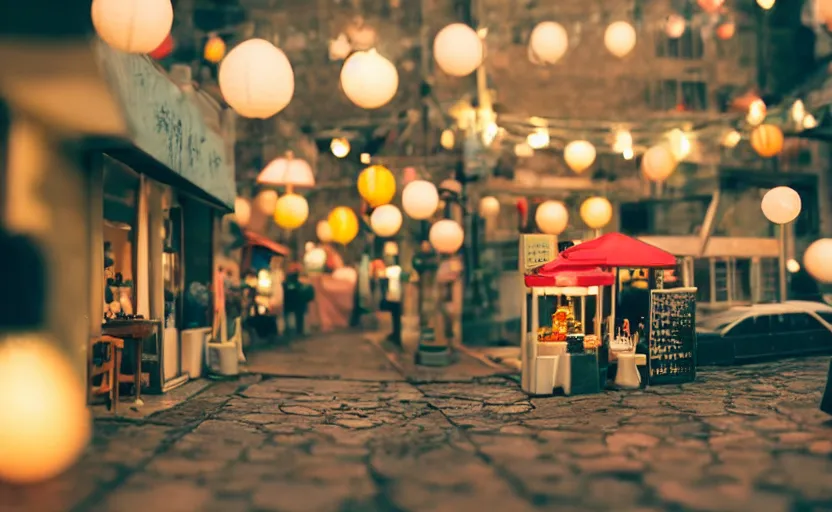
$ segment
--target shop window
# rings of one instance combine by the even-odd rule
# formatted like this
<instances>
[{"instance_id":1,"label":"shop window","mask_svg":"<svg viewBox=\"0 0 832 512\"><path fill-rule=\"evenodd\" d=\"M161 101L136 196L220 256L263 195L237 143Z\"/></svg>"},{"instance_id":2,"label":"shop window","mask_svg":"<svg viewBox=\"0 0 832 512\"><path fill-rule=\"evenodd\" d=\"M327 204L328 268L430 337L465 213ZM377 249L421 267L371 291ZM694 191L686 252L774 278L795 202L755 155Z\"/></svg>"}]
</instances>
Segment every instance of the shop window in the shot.
<instances>
[{"instance_id":1,"label":"shop window","mask_svg":"<svg viewBox=\"0 0 832 512\"><path fill-rule=\"evenodd\" d=\"M732 301L739 302L748 302L752 300L751 285L752 266L750 259L733 259L732 292Z\"/></svg>"},{"instance_id":2,"label":"shop window","mask_svg":"<svg viewBox=\"0 0 832 512\"><path fill-rule=\"evenodd\" d=\"M174 207L169 210L164 226L165 238L163 250L163 259L165 324L166 328L181 328L182 320L181 316L182 300L181 289L182 285L181 252L181 208Z\"/></svg>"},{"instance_id":3,"label":"shop window","mask_svg":"<svg viewBox=\"0 0 832 512\"><path fill-rule=\"evenodd\" d=\"M662 80L654 83L650 89L650 95L649 102L654 110L663 111L675 110L680 111L704 111L708 109L708 88L706 82L696 81Z\"/></svg>"},{"instance_id":4,"label":"shop window","mask_svg":"<svg viewBox=\"0 0 832 512\"><path fill-rule=\"evenodd\" d=\"M135 312L136 294L135 280L136 270L136 248L137 214L139 187L139 175L127 167L105 156L103 174L103 233L105 260L105 286L104 294L106 306L104 315L108 317L132 316Z\"/></svg>"},{"instance_id":5,"label":"shop window","mask_svg":"<svg viewBox=\"0 0 832 512\"><path fill-rule=\"evenodd\" d=\"M669 38L662 29L657 35L656 40L656 56L662 58L667 58L689 60L703 59L704 55L704 44L701 31L688 27L680 38Z\"/></svg>"}]
</instances>

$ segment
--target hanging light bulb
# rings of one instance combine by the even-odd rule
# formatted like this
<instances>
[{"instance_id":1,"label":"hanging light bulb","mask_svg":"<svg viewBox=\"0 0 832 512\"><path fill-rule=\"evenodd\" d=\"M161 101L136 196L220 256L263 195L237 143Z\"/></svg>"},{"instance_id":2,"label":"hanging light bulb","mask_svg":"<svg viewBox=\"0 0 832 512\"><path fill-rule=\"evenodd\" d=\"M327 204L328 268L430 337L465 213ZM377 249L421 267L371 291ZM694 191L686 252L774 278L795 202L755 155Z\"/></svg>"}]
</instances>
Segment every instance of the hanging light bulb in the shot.
<instances>
[{"instance_id":1,"label":"hanging light bulb","mask_svg":"<svg viewBox=\"0 0 832 512\"><path fill-rule=\"evenodd\" d=\"M360 161L362 164L369 165L371 160L369 153L362 153L360 156Z\"/></svg>"},{"instance_id":2,"label":"hanging light bulb","mask_svg":"<svg viewBox=\"0 0 832 512\"><path fill-rule=\"evenodd\" d=\"M333 138L330 147L332 154L338 158L344 158L349 154L350 150L350 144L348 140L344 138Z\"/></svg>"},{"instance_id":3,"label":"hanging light bulb","mask_svg":"<svg viewBox=\"0 0 832 512\"><path fill-rule=\"evenodd\" d=\"M527 136L527 145L533 149L542 149L548 146L550 142L550 137L547 129L543 128L539 128Z\"/></svg>"},{"instance_id":4,"label":"hanging light bulb","mask_svg":"<svg viewBox=\"0 0 832 512\"><path fill-rule=\"evenodd\" d=\"M756 0L759 7L760 7L765 10L769 10L775 5L776 1L774 0Z\"/></svg>"},{"instance_id":5,"label":"hanging light bulb","mask_svg":"<svg viewBox=\"0 0 832 512\"><path fill-rule=\"evenodd\" d=\"M815 117L811 114L807 114L803 119L802 125L804 129L813 129L817 127L818 123Z\"/></svg>"},{"instance_id":6,"label":"hanging light bulb","mask_svg":"<svg viewBox=\"0 0 832 512\"><path fill-rule=\"evenodd\" d=\"M726 133L723 137L721 143L725 147L729 148L733 148L738 145L742 138L741 134L735 130L731 130Z\"/></svg>"},{"instance_id":7,"label":"hanging light bulb","mask_svg":"<svg viewBox=\"0 0 832 512\"><path fill-rule=\"evenodd\" d=\"M622 155L625 160L632 160L634 156L634 152L632 148L626 148L623 152L622 150Z\"/></svg>"},{"instance_id":8,"label":"hanging light bulb","mask_svg":"<svg viewBox=\"0 0 832 512\"><path fill-rule=\"evenodd\" d=\"M455 136L453 131L449 129L445 129L442 133L440 139L440 143L443 148L447 150L453 149L455 145Z\"/></svg>"},{"instance_id":9,"label":"hanging light bulb","mask_svg":"<svg viewBox=\"0 0 832 512\"><path fill-rule=\"evenodd\" d=\"M691 148L691 143L687 135L679 129L674 129L668 134L669 144L671 150L677 162L681 162L690 154Z\"/></svg>"},{"instance_id":10,"label":"hanging light bulb","mask_svg":"<svg viewBox=\"0 0 832 512\"><path fill-rule=\"evenodd\" d=\"M632 150L633 140L632 135L629 130L624 129L616 132L614 141L613 146L613 151L620 153L624 153L627 149Z\"/></svg>"},{"instance_id":11,"label":"hanging light bulb","mask_svg":"<svg viewBox=\"0 0 832 512\"><path fill-rule=\"evenodd\" d=\"M482 138L483 142L486 146L490 146L493 142L497 136L499 132L499 128L497 124L493 122L489 122L483 129L482 134Z\"/></svg>"},{"instance_id":12,"label":"hanging light bulb","mask_svg":"<svg viewBox=\"0 0 832 512\"><path fill-rule=\"evenodd\" d=\"M758 126L765 120L767 113L767 109L763 100L758 98L753 101L750 105L746 119L749 124L753 126Z\"/></svg>"},{"instance_id":13,"label":"hanging light bulb","mask_svg":"<svg viewBox=\"0 0 832 512\"><path fill-rule=\"evenodd\" d=\"M805 104L799 99L793 103L791 110L791 116L794 122L799 125L803 125L802 124L806 115Z\"/></svg>"}]
</instances>

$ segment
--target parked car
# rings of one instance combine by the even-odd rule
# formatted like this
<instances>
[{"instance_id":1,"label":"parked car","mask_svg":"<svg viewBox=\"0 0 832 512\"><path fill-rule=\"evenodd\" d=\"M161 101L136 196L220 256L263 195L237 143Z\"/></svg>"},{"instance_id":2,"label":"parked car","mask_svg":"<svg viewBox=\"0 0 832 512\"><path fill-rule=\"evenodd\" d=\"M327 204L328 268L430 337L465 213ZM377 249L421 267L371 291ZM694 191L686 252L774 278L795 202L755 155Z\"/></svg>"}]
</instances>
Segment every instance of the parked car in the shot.
<instances>
[{"instance_id":1,"label":"parked car","mask_svg":"<svg viewBox=\"0 0 832 512\"><path fill-rule=\"evenodd\" d=\"M818 302L789 301L778 304L761 304L745 307L735 307L723 312L697 320L697 365L713 365L738 363L762 359L832 353L832 306Z\"/></svg>"}]
</instances>

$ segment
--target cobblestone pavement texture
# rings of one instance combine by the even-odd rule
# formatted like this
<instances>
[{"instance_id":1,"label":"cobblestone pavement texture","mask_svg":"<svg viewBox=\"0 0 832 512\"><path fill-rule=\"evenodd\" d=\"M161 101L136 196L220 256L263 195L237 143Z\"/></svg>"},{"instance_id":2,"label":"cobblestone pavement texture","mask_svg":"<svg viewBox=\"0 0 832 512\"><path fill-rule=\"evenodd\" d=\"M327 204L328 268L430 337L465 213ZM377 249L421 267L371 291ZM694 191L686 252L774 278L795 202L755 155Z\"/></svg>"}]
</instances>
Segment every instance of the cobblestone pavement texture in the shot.
<instances>
[{"instance_id":1,"label":"cobblestone pavement texture","mask_svg":"<svg viewBox=\"0 0 832 512\"><path fill-rule=\"evenodd\" d=\"M251 358L260 371L267 371L269 358L279 360L281 372L291 359L290 376L245 376L238 381L218 383L178 406L141 420L97 420L94 441L84 458L72 471L51 482L27 489L0 488L0 511L158 512L315 511L520 511L540 509L566 511L832 511L832 421L817 409L829 359L815 358L703 371L695 384L579 397L527 398L510 377L490 376L454 381L408 379L395 371L383 353L354 334L299 341L283 360L274 353ZM326 347L337 347L326 362Z\"/></svg>"}]
</instances>

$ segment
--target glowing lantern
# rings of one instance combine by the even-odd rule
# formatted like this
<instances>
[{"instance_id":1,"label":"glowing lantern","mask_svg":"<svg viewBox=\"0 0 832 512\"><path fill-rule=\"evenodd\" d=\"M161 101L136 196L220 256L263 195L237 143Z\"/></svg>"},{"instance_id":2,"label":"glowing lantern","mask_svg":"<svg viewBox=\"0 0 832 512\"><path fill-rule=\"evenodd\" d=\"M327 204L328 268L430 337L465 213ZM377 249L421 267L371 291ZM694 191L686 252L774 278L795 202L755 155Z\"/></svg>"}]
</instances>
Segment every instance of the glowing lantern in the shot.
<instances>
[{"instance_id":1,"label":"glowing lantern","mask_svg":"<svg viewBox=\"0 0 832 512\"><path fill-rule=\"evenodd\" d=\"M173 8L170 0L93 0L91 7L92 22L99 37L112 47L123 52L145 54L152 52L162 44L170 33L173 21Z\"/></svg>"},{"instance_id":2,"label":"glowing lantern","mask_svg":"<svg viewBox=\"0 0 832 512\"><path fill-rule=\"evenodd\" d=\"M484 218L491 218L495 217L499 214L500 208L500 203L495 197L491 196L487 196L480 199L479 210L479 215Z\"/></svg>"},{"instance_id":3,"label":"glowing lantern","mask_svg":"<svg viewBox=\"0 0 832 512\"><path fill-rule=\"evenodd\" d=\"M234 217L235 221L239 226L244 227L249 223L251 216L251 206L249 201L245 198L237 197L234 204Z\"/></svg>"},{"instance_id":4,"label":"glowing lantern","mask_svg":"<svg viewBox=\"0 0 832 512\"><path fill-rule=\"evenodd\" d=\"M278 199L274 213L274 219L276 224L280 227L287 230L292 230L302 226L308 217L309 212L307 200L304 197L294 193L288 193Z\"/></svg>"},{"instance_id":5,"label":"glowing lantern","mask_svg":"<svg viewBox=\"0 0 832 512\"><path fill-rule=\"evenodd\" d=\"M91 418L86 405L86 390L83 379L77 374L65 356L50 341L32 334L0 339L0 435L0 479L15 484L30 484L50 479L70 467L82 453L91 436Z\"/></svg>"},{"instance_id":6,"label":"glowing lantern","mask_svg":"<svg viewBox=\"0 0 832 512\"><path fill-rule=\"evenodd\" d=\"M688 135L678 129L673 129L668 134L668 146L677 162L683 161L691 152L691 143Z\"/></svg>"},{"instance_id":7,"label":"glowing lantern","mask_svg":"<svg viewBox=\"0 0 832 512\"><path fill-rule=\"evenodd\" d=\"M581 173L590 167L594 162L596 158L596 149L590 142L583 140L571 141L565 148L564 153L564 158L568 166L576 173Z\"/></svg>"},{"instance_id":8,"label":"glowing lantern","mask_svg":"<svg viewBox=\"0 0 832 512\"><path fill-rule=\"evenodd\" d=\"M433 50L435 60L440 69L449 75L458 77L467 76L476 70L480 65L483 59L483 44L478 34L470 27L461 23L454 23L443 28L437 35L434 41Z\"/></svg>"},{"instance_id":9,"label":"glowing lantern","mask_svg":"<svg viewBox=\"0 0 832 512\"><path fill-rule=\"evenodd\" d=\"M242 117L266 119L283 110L292 99L295 87L294 72L288 59L282 51L264 39L250 39L233 48L223 60L219 70L219 86L225 101Z\"/></svg>"},{"instance_id":10,"label":"glowing lantern","mask_svg":"<svg viewBox=\"0 0 832 512\"><path fill-rule=\"evenodd\" d=\"M286 156L273 159L261 172L257 178L257 183L261 185L274 186L284 186L288 188L310 188L315 186L315 178L311 166L304 160L295 158L290 151Z\"/></svg>"},{"instance_id":11,"label":"glowing lantern","mask_svg":"<svg viewBox=\"0 0 832 512\"><path fill-rule=\"evenodd\" d=\"M782 151L784 143L784 135L780 128L774 125L762 125L754 129L751 135L751 144L755 151L761 156L765 158L774 157Z\"/></svg>"},{"instance_id":12,"label":"glowing lantern","mask_svg":"<svg viewBox=\"0 0 832 512\"><path fill-rule=\"evenodd\" d=\"M327 260L327 254L325 250L321 248L313 248L306 251L303 257L303 262L304 266L308 271L319 272L325 268Z\"/></svg>"},{"instance_id":13,"label":"glowing lantern","mask_svg":"<svg viewBox=\"0 0 832 512\"><path fill-rule=\"evenodd\" d=\"M665 23L665 32L668 37L672 39L678 39L685 33L687 23L685 19L677 14L672 14L667 19Z\"/></svg>"},{"instance_id":14,"label":"glowing lantern","mask_svg":"<svg viewBox=\"0 0 832 512\"><path fill-rule=\"evenodd\" d=\"M396 189L396 182L393 173L385 167L380 165L374 165L364 169L358 177L357 186L359 194L371 207L375 208L388 203L392 200L395 195Z\"/></svg>"},{"instance_id":15,"label":"glowing lantern","mask_svg":"<svg viewBox=\"0 0 832 512\"><path fill-rule=\"evenodd\" d=\"M734 35L736 31L736 27L735 23L731 21L726 22L722 23L717 27L716 32L717 37L722 40L726 40L731 39Z\"/></svg>"},{"instance_id":16,"label":"glowing lantern","mask_svg":"<svg viewBox=\"0 0 832 512\"><path fill-rule=\"evenodd\" d=\"M721 143L724 147L731 148L735 148L739 143L742 139L742 135L738 131L734 130L730 130L724 134Z\"/></svg>"},{"instance_id":17,"label":"glowing lantern","mask_svg":"<svg viewBox=\"0 0 832 512\"><path fill-rule=\"evenodd\" d=\"M440 139L440 143L443 148L449 150L453 149L455 145L455 136L453 130L447 129L442 132Z\"/></svg>"},{"instance_id":18,"label":"glowing lantern","mask_svg":"<svg viewBox=\"0 0 832 512\"><path fill-rule=\"evenodd\" d=\"M724 3L725 0L698 0L699 5L705 12L710 13L715 13L719 11Z\"/></svg>"},{"instance_id":19,"label":"glowing lantern","mask_svg":"<svg viewBox=\"0 0 832 512\"><path fill-rule=\"evenodd\" d=\"M526 144L531 150L538 149L542 149L546 147L550 144L550 136L547 128L538 128L527 136Z\"/></svg>"},{"instance_id":20,"label":"glowing lantern","mask_svg":"<svg viewBox=\"0 0 832 512\"><path fill-rule=\"evenodd\" d=\"M436 251L442 254L453 254L459 251L463 244L464 240L464 232L460 224L453 220L447 219L436 221L431 228L429 234L429 241Z\"/></svg>"},{"instance_id":21,"label":"glowing lantern","mask_svg":"<svg viewBox=\"0 0 832 512\"><path fill-rule=\"evenodd\" d=\"M780 186L769 190L764 196L761 202L761 208L765 216L770 222L781 225L791 222L796 219L800 212L802 207L802 202L799 194L792 188L785 186Z\"/></svg>"},{"instance_id":22,"label":"glowing lantern","mask_svg":"<svg viewBox=\"0 0 832 512\"><path fill-rule=\"evenodd\" d=\"M641 167L644 177L653 182L662 182L668 178L674 171L677 165L677 162L671 150L666 145L659 145L649 148L642 157L642 163Z\"/></svg>"},{"instance_id":23,"label":"glowing lantern","mask_svg":"<svg viewBox=\"0 0 832 512\"><path fill-rule=\"evenodd\" d=\"M161 60L169 56L173 51L175 46L173 38L170 33L158 47L148 54L148 56L155 60Z\"/></svg>"},{"instance_id":24,"label":"glowing lantern","mask_svg":"<svg viewBox=\"0 0 832 512\"><path fill-rule=\"evenodd\" d=\"M606 48L616 57L622 58L631 52L635 46L637 39L636 32L633 26L626 22L622 21L617 21L608 26L605 33L604 40Z\"/></svg>"},{"instance_id":25,"label":"glowing lantern","mask_svg":"<svg viewBox=\"0 0 832 512\"><path fill-rule=\"evenodd\" d=\"M613 212L612 206L608 199L601 197L590 197L581 204L580 211L580 216L589 229L602 229L610 222Z\"/></svg>"},{"instance_id":26,"label":"glowing lantern","mask_svg":"<svg viewBox=\"0 0 832 512\"><path fill-rule=\"evenodd\" d=\"M375 109L381 107L390 102L397 92L399 81L398 73L394 64L384 57L377 53L374 48L367 51L355 52L345 61L340 74L340 81L342 89L349 100L356 105L365 109Z\"/></svg>"},{"instance_id":27,"label":"glowing lantern","mask_svg":"<svg viewBox=\"0 0 832 512\"><path fill-rule=\"evenodd\" d=\"M437 188L433 183L423 180L414 180L407 184L402 191L402 202L405 213L410 217L416 220L426 220L433 216L437 209L439 204L439 197Z\"/></svg>"},{"instance_id":28,"label":"glowing lantern","mask_svg":"<svg viewBox=\"0 0 832 512\"><path fill-rule=\"evenodd\" d=\"M547 64L553 64L560 60L566 52L568 48L568 36L564 27L558 23L550 21L546 21L538 24L533 30L530 36L529 46L532 53L539 62Z\"/></svg>"},{"instance_id":29,"label":"glowing lantern","mask_svg":"<svg viewBox=\"0 0 832 512\"><path fill-rule=\"evenodd\" d=\"M220 62L225 56L227 48L226 44L223 39L218 36L214 35L207 40L203 50L203 56L206 61L216 64Z\"/></svg>"},{"instance_id":30,"label":"glowing lantern","mask_svg":"<svg viewBox=\"0 0 832 512\"><path fill-rule=\"evenodd\" d=\"M567 210L564 204L558 201L550 201L544 202L538 206L535 215L535 221L540 231L546 234L557 235L561 234L567 227L569 215Z\"/></svg>"},{"instance_id":31,"label":"glowing lantern","mask_svg":"<svg viewBox=\"0 0 832 512\"><path fill-rule=\"evenodd\" d=\"M832 262L832 238L824 238L815 241L809 246L804 254L803 260L806 271L814 278L820 282L826 284L832 283L832 265L829 264Z\"/></svg>"},{"instance_id":32,"label":"glowing lantern","mask_svg":"<svg viewBox=\"0 0 832 512\"><path fill-rule=\"evenodd\" d=\"M789 273L796 273L800 271L800 265L798 261L794 259L790 259L786 261L786 269L787 269Z\"/></svg>"},{"instance_id":33,"label":"glowing lantern","mask_svg":"<svg viewBox=\"0 0 832 512\"><path fill-rule=\"evenodd\" d=\"M263 214L271 216L275 210L278 198L277 192L273 190L264 190L259 192L255 198L255 204L257 205L257 209Z\"/></svg>"},{"instance_id":34,"label":"glowing lantern","mask_svg":"<svg viewBox=\"0 0 832 512\"><path fill-rule=\"evenodd\" d=\"M377 236L385 238L394 236L399 230L402 224L403 220L401 212L396 206L389 204L385 204L375 209L370 216L370 225Z\"/></svg>"},{"instance_id":35,"label":"glowing lantern","mask_svg":"<svg viewBox=\"0 0 832 512\"><path fill-rule=\"evenodd\" d=\"M754 100L750 103L746 119L749 124L756 126L760 124L765 120L767 113L767 108L765 102L760 98Z\"/></svg>"},{"instance_id":36,"label":"glowing lantern","mask_svg":"<svg viewBox=\"0 0 832 512\"><path fill-rule=\"evenodd\" d=\"M351 148L348 140L344 138L334 138L331 142L330 147L332 154L338 158L342 158L346 157L349 153Z\"/></svg>"},{"instance_id":37,"label":"glowing lantern","mask_svg":"<svg viewBox=\"0 0 832 512\"><path fill-rule=\"evenodd\" d=\"M328 222L331 228L332 240L345 245L351 242L357 235L359 231L359 225L357 217L353 210L347 207L337 207L331 211L328 217Z\"/></svg>"},{"instance_id":38,"label":"glowing lantern","mask_svg":"<svg viewBox=\"0 0 832 512\"><path fill-rule=\"evenodd\" d=\"M758 6L762 8L764 10L770 10L776 4L775 0L757 0L757 2Z\"/></svg>"}]
</instances>

